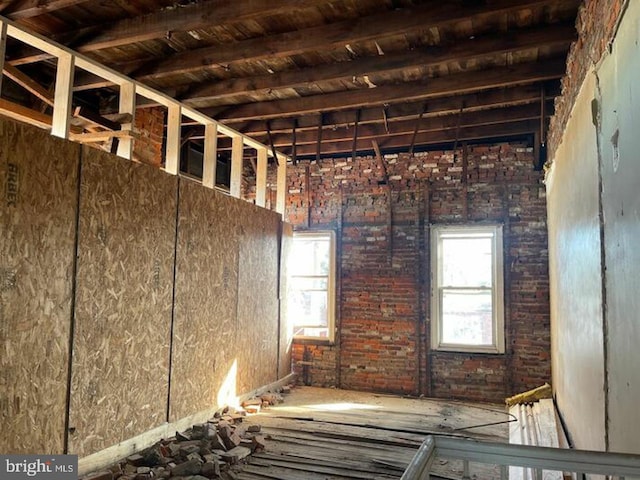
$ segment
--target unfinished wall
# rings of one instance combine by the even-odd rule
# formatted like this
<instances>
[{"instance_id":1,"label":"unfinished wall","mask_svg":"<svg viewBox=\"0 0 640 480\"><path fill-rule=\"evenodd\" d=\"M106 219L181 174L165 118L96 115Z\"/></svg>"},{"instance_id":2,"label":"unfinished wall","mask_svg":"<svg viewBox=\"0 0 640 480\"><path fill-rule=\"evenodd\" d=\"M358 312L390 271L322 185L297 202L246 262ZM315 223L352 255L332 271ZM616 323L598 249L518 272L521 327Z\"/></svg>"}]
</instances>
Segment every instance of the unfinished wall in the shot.
<instances>
[{"instance_id":1,"label":"unfinished wall","mask_svg":"<svg viewBox=\"0 0 640 480\"><path fill-rule=\"evenodd\" d=\"M180 197L176 275L176 293L171 391L171 421L176 420L194 412L203 411L214 405L230 402L238 395L275 381L278 373L278 322L278 296L280 216L184 179L180 184Z\"/></svg>"},{"instance_id":2,"label":"unfinished wall","mask_svg":"<svg viewBox=\"0 0 640 480\"><path fill-rule=\"evenodd\" d=\"M602 320L603 307L599 208L598 199L598 168L595 129L592 123L590 101L594 95L595 77L589 76L578 98L578 102L565 132L565 139L558 150L552 176L548 180L549 239L550 261L553 362L553 382L558 406L578 448L604 450L604 350Z\"/></svg>"},{"instance_id":3,"label":"unfinished wall","mask_svg":"<svg viewBox=\"0 0 640 480\"><path fill-rule=\"evenodd\" d=\"M600 141L606 272L606 298L607 376L609 428L608 432L609 450L640 454L640 412L637 401L640 396L640 353L638 347L640 343L640 253L636 245L640 236L640 138L637 133L640 126L640 87L638 83L640 71L640 4L631 1L614 45L613 54L605 59L598 73L600 84L599 98L601 115Z\"/></svg>"},{"instance_id":4,"label":"unfinished wall","mask_svg":"<svg viewBox=\"0 0 640 480\"><path fill-rule=\"evenodd\" d=\"M83 457L115 445L127 452L159 439L155 437L168 428L166 422L209 413L249 391L278 379L280 328L278 314L279 248L281 236L280 216L149 166L126 161L109 154L50 137L45 131L0 120L0 181L3 187L0 214L0 413L2 424L0 451L15 453L75 453Z\"/></svg>"},{"instance_id":5,"label":"unfinished wall","mask_svg":"<svg viewBox=\"0 0 640 480\"><path fill-rule=\"evenodd\" d=\"M2 193L0 211L0 423L2 427L0 438L0 451L6 453L61 453L64 445L70 327L72 312L72 292L75 249L75 230L77 211L77 187L80 147L51 137L46 132L0 119L0 183Z\"/></svg>"},{"instance_id":6,"label":"unfinished wall","mask_svg":"<svg viewBox=\"0 0 640 480\"><path fill-rule=\"evenodd\" d=\"M278 317L279 308L278 295L280 225L280 215L274 212L269 212L245 202L239 204L237 219L241 219L238 229L240 244L239 253L237 323L238 334L235 351L238 362L238 391L248 392L277 379L279 329L269 328L269 319Z\"/></svg>"},{"instance_id":7,"label":"unfinished wall","mask_svg":"<svg viewBox=\"0 0 640 480\"><path fill-rule=\"evenodd\" d=\"M238 297L238 260L239 240L237 219L238 203L221 193L203 188L194 182L180 181L180 207L176 275L176 293L171 391L171 410L170 419L174 421L194 411L201 411L216 403L223 384L229 375L235 396L235 370L237 334L236 313Z\"/></svg>"},{"instance_id":8,"label":"unfinished wall","mask_svg":"<svg viewBox=\"0 0 640 480\"><path fill-rule=\"evenodd\" d=\"M505 395L537 386L550 378L549 311L548 297L545 192L540 173L533 171L533 153L524 144L504 144L471 146L456 153L442 151L384 156L384 167L371 157L303 162L290 170L287 218L298 228L321 228L337 230L340 267L339 335L335 345L295 344L294 361L312 361L314 365L297 369L309 383L350 388L502 402ZM507 351L505 355L463 354L428 351L429 316L428 241L429 223L469 223L498 222L504 224L507 319ZM387 170L390 186L380 184Z\"/></svg>"},{"instance_id":9,"label":"unfinished wall","mask_svg":"<svg viewBox=\"0 0 640 480\"><path fill-rule=\"evenodd\" d=\"M82 159L75 322L73 344L72 389L70 419L70 452L83 456L95 452L158 426L166 420L173 285L173 274L176 222L177 178L165 174L160 170L133 163L85 146Z\"/></svg>"},{"instance_id":10,"label":"unfinished wall","mask_svg":"<svg viewBox=\"0 0 640 480\"><path fill-rule=\"evenodd\" d=\"M558 135L561 140L554 156L550 174L550 217L558 217L557 227L550 230L551 257L554 261L552 269L552 320L558 340L565 338L565 343L554 342L554 376L557 401L576 446L640 454L640 445L637 434L640 424L636 401L640 392L640 374L636 366L640 360L637 348L640 337L638 290L639 257L634 246L639 234L640 209L637 186L640 179L638 127L640 102L637 80L640 69L640 4L629 1L613 41L622 2L593 1L586 2L581 18L592 27L583 31L573 60L590 66L573 105L566 129ZM563 246L568 237L581 241L571 249ZM577 218L583 216L580 222L562 223L564 219ZM574 272L575 278L566 278L566 271ZM603 48L613 40L609 53ZM581 354L576 358L567 358L568 354Z\"/></svg>"}]
</instances>

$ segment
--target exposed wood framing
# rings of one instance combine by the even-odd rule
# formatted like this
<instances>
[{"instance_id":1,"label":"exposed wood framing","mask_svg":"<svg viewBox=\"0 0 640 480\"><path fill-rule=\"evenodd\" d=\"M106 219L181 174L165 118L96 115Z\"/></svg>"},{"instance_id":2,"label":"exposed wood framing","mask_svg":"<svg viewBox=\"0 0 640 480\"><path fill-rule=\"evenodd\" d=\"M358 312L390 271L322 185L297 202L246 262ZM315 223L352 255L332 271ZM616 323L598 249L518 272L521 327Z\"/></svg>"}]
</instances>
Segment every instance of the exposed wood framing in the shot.
<instances>
[{"instance_id":1,"label":"exposed wood framing","mask_svg":"<svg viewBox=\"0 0 640 480\"><path fill-rule=\"evenodd\" d=\"M210 123L205 126L203 166L203 185L209 188L214 188L216 184L217 154L217 145L218 141L217 132L217 125L214 123Z\"/></svg>"},{"instance_id":2,"label":"exposed wood framing","mask_svg":"<svg viewBox=\"0 0 640 480\"><path fill-rule=\"evenodd\" d=\"M535 120L528 120L492 125L487 125L475 127L461 128L458 137L459 141L529 134L533 134L539 127L539 122ZM456 138L455 129L449 129L432 132L422 132L417 135L416 143L423 145L446 143L454 142ZM411 134L392 136L378 142L380 149L389 149L406 148L411 139ZM322 151L325 155L351 152L352 145L350 140L345 142L325 142ZM298 146L298 155L308 157L316 154L315 146L311 145ZM371 139L360 139L358 143L358 151L372 151Z\"/></svg>"},{"instance_id":3,"label":"exposed wood framing","mask_svg":"<svg viewBox=\"0 0 640 480\"><path fill-rule=\"evenodd\" d=\"M435 98L429 100L429 108L424 118L436 116L457 114L460 102L464 100L466 113L488 109L531 104L539 104L540 93L538 84L532 84L513 87L508 89L494 89L475 92L454 97ZM361 108L360 125L386 122L386 134L396 121L409 120L413 123L424 107L424 101L400 103L383 108L384 118L379 107ZM317 113L290 118L275 118L270 120L271 129L273 133L287 132L291 130L295 120L298 132L317 130ZM252 135L266 135L266 120L235 121L230 118L224 121L245 133ZM333 127L346 127L353 122L353 111L345 110L332 112L325 112L325 125ZM559 91L555 90L547 92L546 100L551 101Z\"/></svg>"},{"instance_id":4,"label":"exposed wood framing","mask_svg":"<svg viewBox=\"0 0 640 480\"><path fill-rule=\"evenodd\" d=\"M230 193L232 197L241 198L241 192L243 167L244 147L242 137L237 136L232 139L233 144L232 148L231 167L230 189Z\"/></svg>"},{"instance_id":5,"label":"exposed wood framing","mask_svg":"<svg viewBox=\"0 0 640 480\"><path fill-rule=\"evenodd\" d=\"M54 98L54 105L51 134L63 138L67 138L69 131L71 115L72 99L72 92L75 64L75 59L73 55L65 52L58 57Z\"/></svg>"},{"instance_id":6,"label":"exposed wood framing","mask_svg":"<svg viewBox=\"0 0 640 480\"><path fill-rule=\"evenodd\" d=\"M246 120L258 118L273 118L281 116L291 116L350 108L366 107L401 101L420 100L466 93L493 88L504 87L527 83L532 83L559 78L564 74L566 67L564 58L542 64L528 63L511 67L495 68L474 72L468 72L431 79L426 84L421 81L363 89L266 102L247 104L231 107L217 114L220 119Z\"/></svg>"},{"instance_id":7,"label":"exposed wood framing","mask_svg":"<svg viewBox=\"0 0 640 480\"><path fill-rule=\"evenodd\" d=\"M181 122L182 114L180 105L170 105L168 108L167 118L166 139L165 170L169 173L176 175L179 173L180 156Z\"/></svg>"},{"instance_id":8,"label":"exposed wood framing","mask_svg":"<svg viewBox=\"0 0 640 480\"><path fill-rule=\"evenodd\" d=\"M131 122L127 123L121 125L121 131L132 132L135 118L136 99L135 84L131 83L124 83L120 86L119 107L119 114L131 114ZM117 150L117 154L122 157L128 159L132 159L133 149L133 136L126 136L119 139Z\"/></svg>"},{"instance_id":9,"label":"exposed wood framing","mask_svg":"<svg viewBox=\"0 0 640 480\"><path fill-rule=\"evenodd\" d=\"M246 40L230 44L223 49L216 46L201 48L175 54L151 65L137 78L156 77L178 73L186 73L201 69L205 66L227 65L240 59L244 61L283 57L298 54L310 50L326 49L403 34L470 20L473 16L511 12L524 8L554 3L550 0L496 0L487 6L470 6L463 9L454 3L431 4L377 14L349 21L345 21L264 37Z\"/></svg>"},{"instance_id":10,"label":"exposed wood framing","mask_svg":"<svg viewBox=\"0 0 640 480\"><path fill-rule=\"evenodd\" d=\"M243 94L263 93L276 88L292 88L320 81L352 81L364 75L387 73L412 68L443 65L453 61L467 61L491 54L512 52L528 48L545 47L556 45L567 45L575 38L575 29L570 25L563 25L540 27L520 32L494 34L459 42L451 46L415 49L411 51L385 55L383 62L378 56L358 58L348 62L341 62L259 76L234 78L215 82L206 82L193 89L182 100L187 103L201 103L206 100L217 99Z\"/></svg>"},{"instance_id":11,"label":"exposed wood framing","mask_svg":"<svg viewBox=\"0 0 640 480\"><path fill-rule=\"evenodd\" d=\"M540 109L537 104L526 105L479 111L471 113L465 113L460 122L461 127L468 127L499 124L515 121L539 119ZM367 124L359 126L357 138L361 140L374 138L382 141L385 137L401 135L413 135L416 125L416 119L399 121L390 123L391 129L390 135L386 132L382 124ZM457 128L459 120L459 106L456 114L452 115L423 118L418 133L431 132ZM354 137L354 126L333 128L326 125L323 129L323 142L347 142ZM307 130L296 134L297 146L316 144L317 140L317 130ZM288 133L279 133L272 136L276 148L288 148L292 145ZM260 135L256 137L264 142L264 136ZM201 138L202 130L194 137ZM229 148L228 141L225 147ZM224 143L220 146L225 149Z\"/></svg>"},{"instance_id":12,"label":"exposed wood framing","mask_svg":"<svg viewBox=\"0 0 640 480\"><path fill-rule=\"evenodd\" d=\"M81 143L98 143L110 140L116 137L119 141L119 145L126 141L131 142L134 138L139 138L133 131L125 130L121 130L117 131L106 131L87 133L82 133L76 134L72 133L68 136L70 140Z\"/></svg>"},{"instance_id":13,"label":"exposed wood framing","mask_svg":"<svg viewBox=\"0 0 640 480\"><path fill-rule=\"evenodd\" d=\"M4 99L0 99L0 114L21 122L32 124L45 129L51 129L52 120L51 116L42 113Z\"/></svg>"},{"instance_id":14,"label":"exposed wood framing","mask_svg":"<svg viewBox=\"0 0 640 480\"><path fill-rule=\"evenodd\" d=\"M281 161L277 168L277 192L276 207L276 211L284 216L285 214L285 210L287 187L287 161Z\"/></svg>"},{"instance_id":15,"label":"exposed wood framing","mask_svg":"<svg viewBox=\"0 0 640 480\"><path fill-rule=\"evenodd\" d=\"M18 20L25 19L51 12L74 5L85 3L89 0L49 0L45 1L41 0L19 0L11 3L7 8L3 9L0 13L5 16L13 20Z\"/></svg>"},{"instance_id":16,"label":"exposed wood framing","mask_svg":"<svg viewBox=\"0 0 640 480\"><path fill-rule=\"evenodd\" d=\"M7 25L3 21L0 25L0 71L4 72L6 52L7 34ZM0 91L2 86L2 75L0 75Z\"/></svg>"},{"instance_id":17,"label":"exposed wood framing","mask_svg":"<svg viewBox=\"0 0 640 480\"><path fill-rule=\"evenodd\" d=\"M207 29L227 23L261 18L268 14L283 12L291 13L301 10L308 9L326 2L326 0L279 0L276 4L269 0L235 0L231 2L221 2L217 0L206 0L197 3L184 5L179 8L166 9L141 17L116 21L92 36L93 29L89 28L77 30L64 36L75 38L86 38L86 40L75 48L80 52L87 52L127 45L139 42L162 38L166 36L167 32L183 32L201 29ZM60 0L52 3L79 3L87 0ZM42 0L31 0L31 3L42 3Z\"/></svg>"},{"instance_id":18,"label":"exposed wood framing","mask_svg":"<svg viewBox=\"0 0 640 480\"><path fill-rule=\"evenodd\" d=\"M257 149L257 163L256 186L256 203L258 206L265 207L266 205L267 179L267 175L268 153L266 148Z\"/></svg>"}]
</instances>

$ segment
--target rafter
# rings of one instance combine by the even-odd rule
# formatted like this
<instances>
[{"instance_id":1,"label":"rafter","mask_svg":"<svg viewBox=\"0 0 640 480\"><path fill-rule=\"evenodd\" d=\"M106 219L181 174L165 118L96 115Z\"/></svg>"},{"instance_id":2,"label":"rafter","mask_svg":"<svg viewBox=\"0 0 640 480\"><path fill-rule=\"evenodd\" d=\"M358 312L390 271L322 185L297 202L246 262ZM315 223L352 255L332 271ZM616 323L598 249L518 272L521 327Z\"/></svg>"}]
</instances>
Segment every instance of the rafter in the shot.
<instances>
[{"instance_id":1,"label":"rafter","mask_svg":"<svg viewBox=\"0 0 640 480\"><path fill-rule=\"evenodd\" d=\"M514 52L535 47L568 46L575 36L575 26L568 24L542 26L517 32L493 34L458 42L450 46L420 47L410 51L356 59L350 61L314 66L303 69L259 76L236 78L214 82L204 82L182 97L183 101L195 106L206 106L206 102L214 99L218 100L240 94L264 93L272 90L297 87L324 81L348 81L366 75L373 75L394 72L409 68L434 67L453 61L466 61L485 56Z\"/></svg>"},{"instance_id":2,"label":"rafter","mask_svg":"<svg viewBox=\"0 0 640 480\"><path fill-rule=\"evenodd\" d=\"M498 124L464 128L459 129L458 141L486 139L529 134L534 133L539 127L538 121L534 120L511 122ZM416 145L421 146L454 142L456 138L456 129L440 130L441 131L419 133L416 137ZM405 148L411 143L412 134L408 133L376 140L381 150ZM353 146L351 140L341 142L326 142L323 146L322 155L350 154ZM298 157L304 156L309 157L315 155L315 145L304 145L297 148ZM360 152L372 151L372 139L360 139L356 149Z\"/></svg>"},{"instance_id":3,"label":"rafter","mask_svg":"<svg viewBox=\"0 0 640 480\"><path fill-rule=\"evenodd\" d=\"M162 10L148 15L116 21L98 28L91 26L54 36L54 40L71 46L76 50L84 53L116 47L120 47L136 43L165 37L168 32L188 31L200 29L206 29L230 22L255 19L266 15L303 10L326 2L326 0L283 0L276 3L268 0L238 0L231 2L224 0L209 0L175 8ZM51 58L50 55L26 46L20 51L15 53L11 63L15 66L38 62ZM49 3L74 4L74 0L62 0ZM31 0L31 3L41 2L43 0ZM75 0L76 4L88 0ZM126 67L119 70L127 74Z\"/></svg>"},{"instance_id":4,"label":"rafter","mask_svg":"<svg viewBox=\"0 0 640 480\"><path fill-rule=\"evenodd\" d=\"M532 120L540 118L540 107L536 104L466 113L460 118L462 127L480 126L525 120ZM413 134L417 122L413 119L394 122L390 125L390 133L387 134L384 127L381 123L358 126L358 139L376 138L380 140L387 136L395 136L405 134ZM456 129L458 122L458 115L446 115L422 120L420 127L416 135L420 133L451 129ZM355 129L353 125L346 127L326 130L323 134L323 140L330 142L346 142L353 138ZM296 142L299 147L303 145L314 144L318 133L311 131L297 133ZM276 147L287 147L291 145L291 136L285 133L273 135L273 142ZM253 137L265 144L263 136Z\"/></svg>"},{"instance_id":5,"label":"rafter","mask_svg":"<svg viewBox=\"0 0 640 480\"><path fill-rule=\"evenodd\" d=\"M457 113L461 102L465 103L465 112L471 112L509 106L525 105L540 102L540 85L524 85L510 88L502 88L449 97L433 99L429 100L425 117L436 116ZM315 130L317 123L317 115L306 115L301 117L289 118L279 118L271 120L271 126L274 133L288 132L292 129L295 120L299 132L307 130ZM386 115L390 126L396 121L414 119L423 110L424 102L405 103L388 106ZM325 112L327 128L335 128L349 125L353 120L353 111ZM264 120L252 120L243 122L225 122L234 124L235 128L247 134L254 135L266 135L266 124ZM369 107L361 110L360 124L366 124L383 122L382 107ZM552 100L559 91L558 86L547 87L547 100Z\"/></svg>"},{"instance_id":6,"label":"rafter","mask_svg":"<svg viewBox=\"0 0 640 480\"><path fill-rule=\"evenodd\" d=\"M179 8L167 9L145 16L115 22L100 29L99 33L76 47L79 52L87 52L126 45L153 39L162 38L169 32L182 32L201 29L207 29L228 23L254 19L283 12L292 13L314 7L326 3L326 0L280 0L276 3L272 0L235 0L231 2L227 0L207 0ZM74 32L75 35L83 35L83 30Z\"/></svg>"},{"instance_id":7,"label":"rafter","mask_svg":"<svg viewBox=\"0 0 640 480\"><path fill-rule=\"evenodd\" d=\"M5 8L0 11L0 14L13 20L18 20L25 19L53 12L60 9L65 8L87 2L89 0L17 0L19 1L12 2Z\"/></svg>"},{"instance_id":8,"label":"rafter","mask_svg":"<svg viewBox=\"0 0 640 480\"><path fill-rule=\"evenodd\" d=\"M389 85L376 88L361 89L321 95L316 95L275 101L247 104L231 107L221 112L205 112L220 119L247 120L251 119L301 115L315 112L339 110L427 99L466 93L493 88L544 81L561 77L565 71L565 63L562 58L541 63L526 63L509 67L495 68L479 71L473 71L429 79L425 82L409 82L399 85Z\"/></svg>"},{"instance_id":9,"label":"rafter","mask_svg":"<svg viewBox=\"0 0 640 480\"><path fill-rule=\"evenodd\" d=\"M477 15L482 15L512 12L553 2L549 0L495 0L487 6L472 6L461 9L456 2L441 2L388 12L301 30L252 39L221 46L206 47L176 54L160 61L156 59L140 71L136 78L141 79L181 73L187 73L207 67L226 65L238 61L256 60L289 56L307 51L342 47L346 44L360 42L409 33L463 21L468 21Z\"/></svg>"}]
</instances>

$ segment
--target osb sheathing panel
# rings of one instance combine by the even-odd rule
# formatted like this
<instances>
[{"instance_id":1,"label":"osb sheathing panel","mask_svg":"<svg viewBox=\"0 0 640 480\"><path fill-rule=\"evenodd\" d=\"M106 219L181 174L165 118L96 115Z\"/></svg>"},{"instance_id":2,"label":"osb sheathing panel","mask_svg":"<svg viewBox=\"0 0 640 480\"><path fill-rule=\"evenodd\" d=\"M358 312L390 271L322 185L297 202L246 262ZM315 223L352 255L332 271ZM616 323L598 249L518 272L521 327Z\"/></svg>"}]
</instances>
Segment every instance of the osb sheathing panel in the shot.
<instances>
[{"instance_id":1,"label":"osb sheathing panel","mask_svg":"<svg viewBox=\"0 0 640 480\"><path fill-rule=\"evenodd\" d=\"M152 167L133 163L93 149L85 148L82 159L75 333L73 345L72 386L70 420L70 452L85 456L140 434L161 424L166 420L167 405L177 191L177 178Z\"/></svg>"},{"instance_id":2,"label":"osb sheathing panel","mask_svg":"<svg viewBox=\"0 0 640 480\"><path fill-rule=\"evenodd\" d=\"M47 132L0 119L0 182L2 194L0 214L0 453L63 453L71 314L73 265L77 208L77 179L80 146L51 137Z\"/></svg>"},{"instance_id":3,"label":"osb sheathing panel","mask_svg":"<svg viewBox=\"0 0 640 480\"><path fill-rule=\"evenodd\" d=\"M179 222L177 248L175 309L173 351L171 379L171 399L170 420L175 421L191 414L224 404L236 393L236 380L239 330L236 319L238 280L239 228L244 221L241 217L241 201L184 179L180 183Z\"/></svg>"},{"instance_id":4,"label":"osb sheathing panel","mask_svg":"<svg viewBox=\"0 0 640 480\"><path fill-rule=\"evenodd\" d=\"M293 333L293 329L291 324L288 319L287 310L287 291L288 287L287 280L289 273L287 266L289 256L291 251L293 238L293 225L288 223L283 223L282 228L280 269L280 331L278 371L278 377L281 378L287 375L291 372L292 341Z\"/></svg>"},{"instance_id":5,"label":"osb sheathing panel","mask_svg":"<svg viewBox=\"0 0 640 480\"><path fill-rule=\"evenodd\" d=\"M277 377L278 359L278 280L279 270L278 257L279 245L280 215L245 202L240 204L241 233L240 244L238 290L238 323L239 333L236 353L238 360L238 388L240 392L247 392L274 381Z\"/></svg>"}]
</instances>

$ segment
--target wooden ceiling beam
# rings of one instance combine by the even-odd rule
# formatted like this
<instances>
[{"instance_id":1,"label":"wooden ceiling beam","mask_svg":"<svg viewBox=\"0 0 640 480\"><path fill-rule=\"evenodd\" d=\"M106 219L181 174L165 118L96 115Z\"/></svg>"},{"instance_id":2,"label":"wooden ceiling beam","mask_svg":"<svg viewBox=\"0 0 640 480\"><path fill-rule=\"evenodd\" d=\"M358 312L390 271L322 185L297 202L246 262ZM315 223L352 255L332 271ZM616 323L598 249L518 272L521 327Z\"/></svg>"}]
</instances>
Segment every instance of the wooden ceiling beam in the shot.
<instances>
[{"instance_id":1,"label":"wooden ceiling beam","mask_svg":"<svg viewBox=\"0 0 640 480\"><path fill-rule=\"evenodd\" d=\"M464 95L432 99L428 103L425 118L441 115L457 114L461 103L465 104L465 112L471 112L509 106L527 105L533 103L540 103L540 88L539 84L519 86L482 91ZM299 131L314 130L317 126L317 115L306 115L301 117L289 118L279 118L271 120L271 128L274 133L291 132L295 120ZM386 115L390 126L395 121L415 119L420 113L424 105L423 101L406 103L388 106ZM325 112L326 128L335 128L349 125L353 118L353 111ZM266 122L261 119L241 122L226 122L234 125L236 129L250 135L261 135L266 134ZM382 107L369 107L361 110L360 124L383 122ZM559 92L559 85L553 85L546 88L547 100L552 100Z\"/></svg>"},{"instance_id":2,"label":"wooden ceiling beam","mask_svg":"<svg viewBox=\"0 0 640 480\"><path fill-rule=\"evenodd\" d=\"M452 45L420 47L410 51L356 59L349 61L315 66L293 71L288 71L267 75L231 79L214 82L208 81L194 88L180 99L185 102L197 107L206 107L206 101L217 100L242 94L266 93L272 90L297 87L324 81L350 81L361 76L389 73L409 68L434 67L453 61L465 61L486 56L513 52L536 47L567 46L575 39L575 27L571 24L558 24L537 27L520 31L492 34L458 42Z\"/></svg>"},{"instance_id":3,"label":"wooden ceiling beam","mask_svg":"<svg viewBox=\"0 0 640 480\"><path fill-rule=\"evenodd\" d=\"M20 0L12 2L5 8L0 11L0 14L12 20L21 20L30 18L41 15L72 6L78 5L86 2L89 0L50 0L46 1L40 0Z\"/></svg>"},{"instance_id":4,"label":"wooden ceiling beam","mask_svg":"<svg viewBox=\"0 0 640 480\"><path fill-rule=\"evenodd\" d=\"M276 118L286 116L295 116L320 112L341 110L421 100L467 93L480 90L532 83L560 78L564 74L566 67L564 59L551 59L541 63L527 63L506 67L494 68L478 71L472 71L430 79L423 81L361 89L281 100L238 105L222 111L209 112L205 108L203 112L219 120L243 120Z\"/></svg>"},{"instance_id":5,"label":"wooden ceiling beam","mask_svg":"<svg viewBox=\"0 0 640 480\"><path fill-rule=\"evenodd\" d=\"M170 32L183 32L201 29L207 29L229 23L261 18L273 14L297 12L324 4L328 0L279 0L275 2L271 0L208 0L172 9L166 9L144 16L114 22L101 28L98 33L74 48L80 52L88 52L131 44L164 37ZM86 36L86 32L80 31L74 32L74 36ZM89 32L93 29L85 29Z\"/></svg>"},{"instance_id":6,"label":"wooden ceiling beam","mask_svg":"<svg viewBox=\"0 0 640 480\"><path fill-rule=\"evenodd\" d=\"M402 35L418 30L422 30L459 22L472 20L474 16L507 13L553 3L553 0L494 0L489 4L461 8L457 2L440 2L382 13L305 29L246 40L229 44L212 46L175 54L165 59L156 59L150 62L147 67L141 69L136 78L143 79L191 72L214 66L227 65L233 62L283 57L299 54L306 51L339 48L347 44L373 40L396 35Z\"/></svg>"},{"instance_id":7,"label":"wooden ceiling beam","mask_svg":"<svg viewBox=\"0 0 640 480\"><path fill-rule=\"evenodd\" d=\"M79 29L54 36L54 40L69 46L82 53L123 46L150 40L163 38L172 32L206 29L232 22L261 18L267 15L302 10L326 3L326 0L281 0L276 3L269 0L208 0L171 9L164 9L151 14L117 21L98 27L94 26ZM26 47L14 53L11 64L15 66L42 61L52 57L47 54L32 48ZM62 0L47 2L65 4L80 3L87 0ZM42 3L42 0L29 0L30 3Z\"/></svg>"},{"instance_id":8,"label":"wooden ceiling beam","mask_svg":"<svg viewBox=\"0 0 640 480\"><path fill-rule=\"evenodd\" d=\"M540 119L540 107L537 103L528 105L488 110L476 112L463 112L460 121L461 127L471 127L496 124L526 120ZM408 134L413 135L416 125L416 117L412 119L394 122L390 124L390 131L388 135L382 123L363 125L358 125L358 140L375 138L379 140L387 136L394 136ZM448 115L422 119L418 133L438 131L457 128L459 115ZM323 131L323 141L334 142L344 142L354 138L354 125L327 130ZM296 143L299 147L303 145L314 144L317 138L317 132L307 131L296 133ZM291 147L291 134L281 133L272 135L274 146L279 147ZM254 136L258 141L265 143L264 135Z\"/></svg>"},{"instance_id":9,"label":"wooden ceiling beam","mask_svg":"<svg viewBox=\"0 0 640 480\"><path fill-rule=\"evenodd\" d=\"M539 127L539 122L535 120L522 121L472 127L456 129L443 130L432 132L425 132L417 134L415 142L416 146L422 146L455 142L456 138L460 141L470 141L519 135L533 134ZM396 136L390 136L376 140L381 150L395 150L409 147L413 134L409 133ZM323 144L321 155L332 155L341 154L350 155L353 147L351 139L344 142L327 142ZM297 157L312 157L316 153L315 145L297 146ZM356 147L359 153L372 151L372 139L360 139Z\"/></svg>"}]
</instances>

